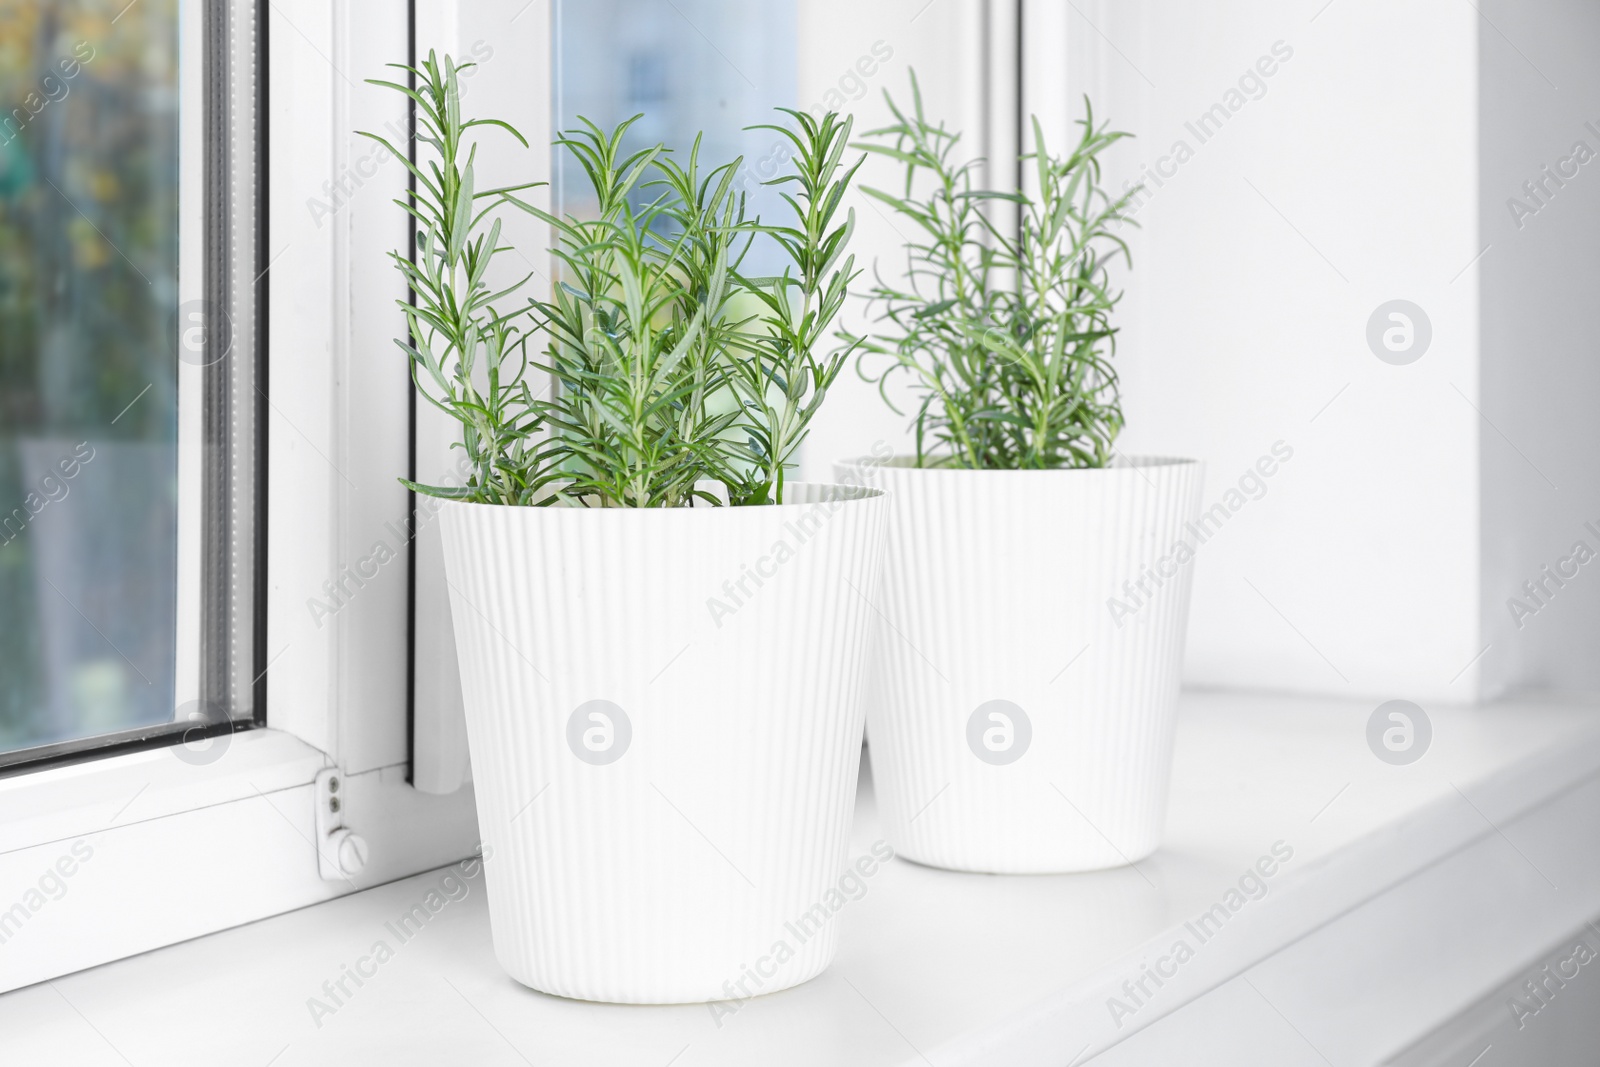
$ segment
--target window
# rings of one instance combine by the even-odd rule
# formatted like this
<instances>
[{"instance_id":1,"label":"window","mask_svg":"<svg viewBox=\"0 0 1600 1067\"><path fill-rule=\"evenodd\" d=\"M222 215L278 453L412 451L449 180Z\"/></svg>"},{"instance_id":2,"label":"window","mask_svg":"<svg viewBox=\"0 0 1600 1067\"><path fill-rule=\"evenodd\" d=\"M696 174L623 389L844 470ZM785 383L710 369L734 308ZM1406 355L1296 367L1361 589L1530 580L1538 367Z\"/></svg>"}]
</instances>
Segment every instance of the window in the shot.
<instances>
[{"instance_id":1,"label":"window","mask_svg":"<svg viewBox=\"0 0 1600 1067\"><path fill-rule=\"evenodd\" d=\"M200 6L169 0L4 0L0 7L0 423L0 660L0 767L254 716L255 470L254 231L253 35L250 24L224 19L188 31L209 34L202 63L182 63L186 18L197 19Z\"/></svg>"},{"instance_id":2,"label":"window","mask_svg":"<svg viewBox=\"0 0 1600 1067\"><path fill-rule=\"evenodd\" d=\"M460 860L477 844L472 787L432 798L408 783L406 599L412 578L405 563L384 567L334 614L310 610L405 521L409 378L390 341L403 327L404 283L384 257L405 244L405 171L354 131L406 129L404 102L364 83L433 42L490 40L521 63L501 62L493 77L519 79L495 92L549 101L548 20L511 21L521 5L488 0L464 13L416 4L417 28L404 17L362 20L350 5L314 0L0 0L0 87L9 90L82 37L97 50L66 83L45 85L16 144L0 147L0 302L7 317L0 350L0 473L16 487L24 440L51 429L113 425L29 525L58 513L100 562L67 557L86 593L71 668L118 658L124 693L143 686L134 665L166 690L148 702L78 703L64 729L39 712L52 683L40 645L40 553L62 547L27 532L0 549L5 610L0 616L0 695L9 733L0 744L0 885L32 884L63 855L93 854L74 877L71 894L0 929L0 990L11 989ZM34 396L70 366L74 421L50 422ZM328 863L327 842L336 830L360 834L370 849L359 871ZM113 470L101 442L164 451L161 460ZM113 471L116 495L83 492L97 470ZM72 342L70 364L40 347L51 332ZM140 378L128 395L114 392L113 367ZM89 670L78 689L101 696L113 687ZM89 643L97 625L131 660ZM50 279L33 258L47 254L68 266ZM56 315L51 294L66 291L78 302ZM56 109L75 140L43 124ZM6 166L26 158L28 186ZM35 177L48 172L66 198ZM338 820L328 817L337 780Z\"/></svg>"}]
</instances>

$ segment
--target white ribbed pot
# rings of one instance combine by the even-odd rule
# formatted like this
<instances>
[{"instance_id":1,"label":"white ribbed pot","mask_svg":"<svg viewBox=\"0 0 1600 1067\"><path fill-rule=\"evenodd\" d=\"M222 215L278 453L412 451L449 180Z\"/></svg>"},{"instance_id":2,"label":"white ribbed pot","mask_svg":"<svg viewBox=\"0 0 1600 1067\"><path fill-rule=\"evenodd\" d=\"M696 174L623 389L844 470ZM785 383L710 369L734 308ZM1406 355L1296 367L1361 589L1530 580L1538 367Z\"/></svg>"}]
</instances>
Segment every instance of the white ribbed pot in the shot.
<instances>
[{"instance_id":1,"label":"white ribbed pot","mask_svg":"<svg viewBox=\"0 0 1600 1067\"><path fill-rule=\"evenodd\" d=\"M900 856L938 867L997 873L1073 872L1133 863L1158 848L1164 820L1190 589L1203 468L1194 461L1150 457L1107 469L1038 471L925 469L866 460L838 464L839 480L887 490L890 519L881 604L885 624L867 689L869 750L886 836Z\"/></svg>"},{"instance_id":2,"label":"white ribbed pot","mask_svg":"<svg viewBox=\"0 0 1600 1067\"><path fill-rule=\"evenodd\" d=\"M496 954L513 978L540 991L574 998L627 1003L676 1003L721 1000L793 986L822 972L835 952L837 925L816 909L844 875L863 728L862 687L887 515L882 495L855 487L799 484L787 487L785 505L741 508L617 509L535 508L446 503L440 512Z\"/></svg>"}]
</instances>

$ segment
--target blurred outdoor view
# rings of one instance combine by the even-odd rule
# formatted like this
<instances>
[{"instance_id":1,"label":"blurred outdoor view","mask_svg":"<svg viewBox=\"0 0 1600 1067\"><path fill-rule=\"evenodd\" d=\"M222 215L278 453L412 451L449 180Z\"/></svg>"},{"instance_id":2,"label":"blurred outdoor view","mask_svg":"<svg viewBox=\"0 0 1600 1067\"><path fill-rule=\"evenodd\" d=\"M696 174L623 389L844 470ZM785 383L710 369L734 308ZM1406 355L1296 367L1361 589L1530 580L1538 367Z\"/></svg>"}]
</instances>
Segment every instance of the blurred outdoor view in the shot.
<instances>
[{"instance_id":1,"label":"blurred outdoor view","mask_svg":"<svg viewBox=\"0 0 1600 1067\"><path fill-rule=\"evenodd\" d=\"M746 164L735 186L748 194L747 215L788 222L779 192L760 183L787 170L787 142L773 131L743 132L744 127L760 123L788 124L788 117L772 112L775 106L797 107L794 0L559 0L557 32L558 77L556 115L559 129L572 129L581 115L608 130L629 117L642 114L624 146L635 149L662 142L685 160L697 134L704 131L700 157L703 173L742 156ZM581 167L561 152L556 192L561 211L583 217L593 216L594 200ZM744 265L745 272L757 275L781 271L783 264L771 243L757 247ZM635 200L655 195L645 190L635 193Z\"/></svg>"},{"instance_id":2,"label":"blurred outdoor view","mask_svg":"<svg viewBox=\"0 0 1600 1067\"><path fill-rule=\"evenodd\" d=\"M0 0L0 752L173 719L176 519L178 180L177 0Z\"/></svg>"}]
</instances>

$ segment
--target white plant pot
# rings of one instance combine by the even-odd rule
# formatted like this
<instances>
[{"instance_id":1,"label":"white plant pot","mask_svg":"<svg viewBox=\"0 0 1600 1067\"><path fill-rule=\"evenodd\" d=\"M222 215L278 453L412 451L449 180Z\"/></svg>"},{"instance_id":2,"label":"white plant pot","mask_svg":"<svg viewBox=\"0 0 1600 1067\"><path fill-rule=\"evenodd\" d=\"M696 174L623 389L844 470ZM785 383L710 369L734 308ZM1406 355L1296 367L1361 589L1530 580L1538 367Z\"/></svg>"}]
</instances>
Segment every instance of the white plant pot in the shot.
<instances>
[{"instance_id":1,"label":"white plant pot","mask_svg":"<svg viewBox=\"0 0 1600 1067\"><path fill-rule=\"evenodd\" d=\"M676 1003L721 1000L785 988L818 975L835 955L837 929L815 909L844 874L863 730L862 688L887 518L882 496L859 488L798 484L780 506L635 510L508 507L448 502L440 512L496 954L511 977L538 990L573 998L630 1003Z\"/></svg>"},{"instance_id":2,"label":"white plant pot","mask_svg":"<svg viewBox=\"0 0 1600 1067\"><path fill-rule=\"evenodd\" d=\"M1163 829L1192 570L1178 544L1194 549L1203 468L1187 460L1143 459L1108 469L1041 471L926 470L868 460L838 464L839 479L888 492L889 543L880 602L885 622L867 688L868 738L876 791L889 842L902 857L945 868L1000 873L1084 871L1133 863L1157 849Z\"/></svg>"}]
</instances>

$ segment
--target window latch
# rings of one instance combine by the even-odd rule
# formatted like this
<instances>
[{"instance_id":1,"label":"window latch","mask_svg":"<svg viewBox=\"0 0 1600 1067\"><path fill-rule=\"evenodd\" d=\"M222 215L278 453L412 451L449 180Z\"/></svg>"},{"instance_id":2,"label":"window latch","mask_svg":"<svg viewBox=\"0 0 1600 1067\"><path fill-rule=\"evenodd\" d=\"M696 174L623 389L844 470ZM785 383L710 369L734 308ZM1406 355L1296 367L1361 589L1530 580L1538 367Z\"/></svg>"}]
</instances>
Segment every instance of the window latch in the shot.
<instances>
[{"instance_id":1,"label":"window latch","mask_svg":"<svg viewBox=\"0 0 1600 1067\"><path fill-rule=\"evenodd\" d=\"M317 774L315 781L316 811L316 833L319 873L324 880L347 881L365 868L369 847L364 838L346 825L346 794L344 790L345 778L337 768L327 768Z\"/></svg>"}]
</instances>

